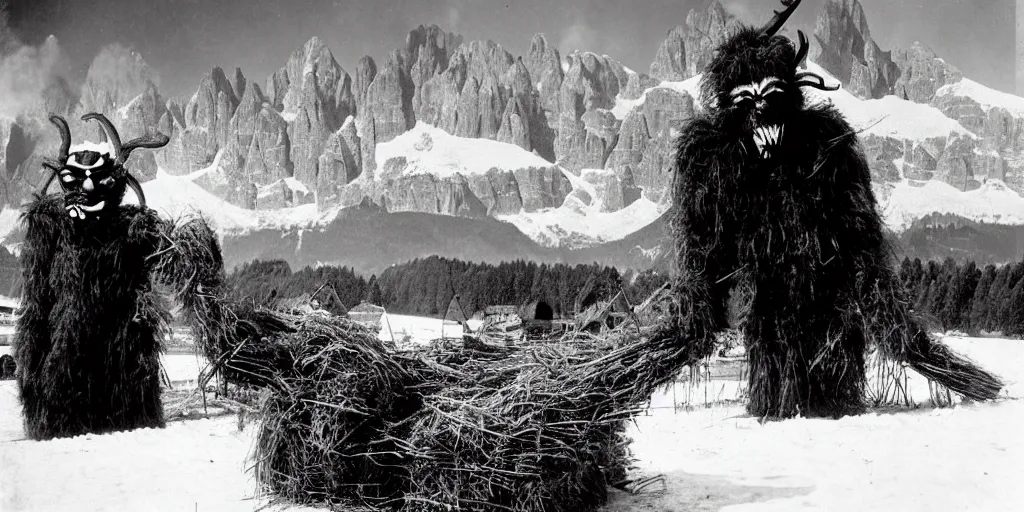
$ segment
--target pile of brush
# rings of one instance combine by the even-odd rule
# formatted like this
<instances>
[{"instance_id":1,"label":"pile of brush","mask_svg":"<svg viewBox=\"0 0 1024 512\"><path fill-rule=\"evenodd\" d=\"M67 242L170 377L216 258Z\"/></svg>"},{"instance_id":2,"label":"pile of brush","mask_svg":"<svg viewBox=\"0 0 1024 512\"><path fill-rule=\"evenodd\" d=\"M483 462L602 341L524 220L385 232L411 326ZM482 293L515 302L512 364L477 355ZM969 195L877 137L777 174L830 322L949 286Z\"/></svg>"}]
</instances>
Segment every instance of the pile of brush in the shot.
<instances>
[{"instance_id":1,"label":"pile of brush","mask_svg":"<svg viewBox=\"0 0 1024 512\"><path fill-rule=\"evenodd\" d=\"M471 342L416 352L397 353L378 340L374 332L344 318L307 316L293 320L293 328L279 337L294 362L291 367L277 372L267 385L253 458L258 481L273 493L290 501L332 503L376 509L419 510L498 510L593 511L606 501L608 488L624 480L630 461L624 422L639 411L657 387L670 381L689 360L689 349L678 340L649 331L625 330L596 339L570 340L529 347L497 347Z\"/></svg>"}]
</instances>

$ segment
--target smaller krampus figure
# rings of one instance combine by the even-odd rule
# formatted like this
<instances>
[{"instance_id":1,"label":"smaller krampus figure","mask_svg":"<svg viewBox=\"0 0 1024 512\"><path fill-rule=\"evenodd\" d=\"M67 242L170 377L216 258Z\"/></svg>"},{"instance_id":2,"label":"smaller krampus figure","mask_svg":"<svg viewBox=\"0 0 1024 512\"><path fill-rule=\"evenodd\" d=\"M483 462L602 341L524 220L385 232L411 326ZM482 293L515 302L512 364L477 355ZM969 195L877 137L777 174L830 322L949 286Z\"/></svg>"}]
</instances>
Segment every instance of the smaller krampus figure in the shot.
<instances>
[{"instance_id":1,"label":"smaller krampus figure","mask_svg":"<svg viewBox=\"0 0 1024 512\"><path fill-rule=\"evenodd\" d=\"M689 122L678 136L672 223L676 254L676 290L678 313L672 333L694 346L692 360L710 353L715 333L727 326L727 304L732 290L737 290L747 306L743 326L750 368L749 413L759 416L837 416L862 410L867 352L875 347L889 362L906 363L926 377L970 399L995 399L1002 383L929 336L919 320L912 315L892 265L892 254L873 193L869 165L858 145L856 133L833 105L807 105L801 88L829 89L820 76L797 70L809 49L805 36L799 32L799 48L778 32L800 0L783 0L786 9L761 28L744 27L723 42L705 70L701 87L706 111Z\"/></svg>"},{"instance_id":2,"label":"smaller krampus figure","mask_svg":"<svg viewBox=\"0 0 1024 512\"><path fill-rule=\"evenodd\" d=\"M27 228L22 257L24 284L23 303L13 347L26 433L32 440L164 426L160 381L160 351L170 313L153 286L166 285L175 293L202 346L222 335L223 327L210 321L221 314L216 298L224 276L217 237L200 218L178 225L159 218L146 204L141 186L123 165L131 153L138 148L160 148L169 142L162 133L122 143L115 128L102 114L85 114L84 121L97 121L106 134L106 144L84 144L71 151L71 135L67 122L59 116L49 117L63 139L58 158L44 161L51 174L43 188L22 214ZM140 205L121 204L128 186L137 194ZM63 193L45 195L54 178L58 179Z\"/></svg>"}]
</instances>

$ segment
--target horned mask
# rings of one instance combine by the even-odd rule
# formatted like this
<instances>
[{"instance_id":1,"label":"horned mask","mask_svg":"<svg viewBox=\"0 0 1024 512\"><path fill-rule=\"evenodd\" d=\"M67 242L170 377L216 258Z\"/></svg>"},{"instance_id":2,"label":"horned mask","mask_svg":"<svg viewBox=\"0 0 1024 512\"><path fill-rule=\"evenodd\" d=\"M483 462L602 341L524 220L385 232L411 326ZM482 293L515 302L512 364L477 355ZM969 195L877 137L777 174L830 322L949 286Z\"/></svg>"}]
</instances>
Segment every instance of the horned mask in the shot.
<instances>
[{"instance_id":1,"label":"horned mask","mask_svg":"<svg viewBox=\"0 0 1024 512\"><path fill-rule=\"evenodd\" d=\"M97 121L106 135L106 143L81 145L72 152L70 129L65 119L53 114L49 119L57 128L63 141L56 159L45 158L43 165L52 172L43 187L44 194L55 177L59 179L65 198L65 208L72 218L83 220L89 217L99 217L102 212L119 208L127 188L131 188L138 198L140 205L145 206L145 197L139 181L125 168L125 163L133 151L139 148L159 148L168 144L169 138L162 134L147 135L122 144L119 134L112 124L102 113L88 113L81 118L85 121Z\"/></svg>"}]
</instances>

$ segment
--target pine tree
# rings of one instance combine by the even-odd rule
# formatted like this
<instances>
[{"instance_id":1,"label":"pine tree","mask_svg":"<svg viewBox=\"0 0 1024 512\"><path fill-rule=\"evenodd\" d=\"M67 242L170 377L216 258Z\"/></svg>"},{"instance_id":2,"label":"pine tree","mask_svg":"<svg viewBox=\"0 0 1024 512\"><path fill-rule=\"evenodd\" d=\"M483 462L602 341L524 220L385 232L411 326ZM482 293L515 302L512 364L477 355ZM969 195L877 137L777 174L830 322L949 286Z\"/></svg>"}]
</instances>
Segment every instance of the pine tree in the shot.
<instances>
[{"instance_id":1,"label":"pine tree","mask_svg":"<svg viewBox=\"0 0 1024 512\"><path fill-rule=\"evenodd\" d=\"M975 262L971 261L954 272L949 285L949 289L942 308L940 317L947 326L954 329L967 330L968 318L964 311L969 311L969 301L973 296L974 290L978 283L979 277Z\"/></svg>"},{"instance_id":2,"label":"pine tree","mask_svg":"<svg viewBox=\"0 0 1024 512\"><path fill-rule=\"evenodd\" d=\"M1005 336L1019 336L1024 334L1024 279L1020 279L1011 291L1007 305L1005 322L1003 330Z\"/></svg>"},{"instance_id":3,"label":"pine tree","mask_svg":"<svg viewBox=\"0 0 1024 512\"><path fill-rule=\"evenodd\" d=\"M991 331L999 331L1003 328L999 320L1000 305L1002 300L1002 296L1006 293L1012 267L1011 265L1003 265L998 270L994 280L989 290L984 306L985 313L982 328Z\"/></svg>"},{"instance_id":4,"label":"pine tree","mask_svg":"<svg viewBox=\"0 0 1024 512\"><path fill-rule=\"evenodd\" d=\"M1011 265L1006 265L1009 269L1006 284L994 304L995 324L999 330L1004 330L1008 327L1010 322L1012 295L1015 288L1024 276L1024 261Z\"/></svg>"},{"instance_id":5,"label":"pine tree","mask_svg":"<svg viewBox=\"0 0 1024 512\"><path fill-rule=\"evenodd\" d=\"M970 331L977 334L981 329L985 328L985 319L988 306L988 295L996 276L996 269L994 265L989 264L982 270L979 281L971 298L970 307L967 324Z\"/></svg>"}]
</instances>

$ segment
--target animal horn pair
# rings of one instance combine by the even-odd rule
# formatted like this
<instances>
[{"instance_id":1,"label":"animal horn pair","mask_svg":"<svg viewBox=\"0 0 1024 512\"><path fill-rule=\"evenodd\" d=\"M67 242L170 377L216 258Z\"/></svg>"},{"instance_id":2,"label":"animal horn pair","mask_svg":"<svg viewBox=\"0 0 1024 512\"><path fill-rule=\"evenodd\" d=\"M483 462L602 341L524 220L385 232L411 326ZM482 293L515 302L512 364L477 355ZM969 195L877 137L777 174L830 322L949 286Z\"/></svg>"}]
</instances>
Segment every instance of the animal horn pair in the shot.
<instances>
[{"instance_id":1,"label":"animal horn pair","mask_svg":"<svg viewBox=\"0 0 1024 512\"><path fill-rule=\"evenodd\" d=\"M774 11L774 16L761 30L761 34L765 36L773 36L779 31L800 4L801 0L779 0L786 8L782 11ZM838 86L826 86L823 78L811 72L803 72L796 75L797 85L801 87L805 86L827 91L838 90ZM809 44L807 37L802 31L798 30L799 47L793 63L794 68L798 68L808 54Z\"/></svg>"},{"instance_id":2,"label":"animal horn pair","mask_svg":"<svg viewBox=\"0 0 1024 512\"><path fill-rule=\"evenodd\" d=\"M59 171L67 160L69 156L69 152L71 144L71 138L69 126L65 119L57 115L50 115L49 120L57 127L62 139L61 147L57 159L43 158L43 165L55 172Z\"/></svg>"},{"instance_id":3,"label":"animal horn pair","mask_svg":"<svg viewBox=\"0 0 1024 512\"><path fill-rule=\"evenodd\" d=\"M148 135L134 139L124 144L122 144L119 134L111 122L103 114L97 113L88 113L81 118L85 121L94 120L98 122L105 133L108 141L112 147L112 153L115 159L115 163L120 166L124 164L130 155L135 149L142 148L147 148L154 149L163 147L169 143L169 137L163 134Z\"/></svg>"},{"instance_id":4,"label":"animal horn pair","mask_svg":"<svg viewBox=\"0 0 1024 512\"><path fill-rule=\"evenodd\" d=\"M68 159L71 143L70 129L67 122L63 117L56 115L50 115L49 119L56 127L61 135L62 141L57 159L47 158L43 158L42 165L51 171L50 175L42 188L42 193L45 193L60 170Z\"/></svg>"},{"instance_id":5,"label":"animal horn pair","mask_svg":"<svg viewBox=\"0 0 1024 512\"><path fill-rule=\"evenodd\" d=\"M801 0L780 0L782 4L787 8L781 12L775 11L772 19L761 29L761 33L766 36L770 36L774 35L779 31L801 2Z\"/></svg>"},{"instance_id":6,"label":"animal horn pair","mask_svg":"<svg viewBox=\"0 0 1024 512\"><path fill-rule=\"evenodd\" d=\"M778 33L778 32L790 17L802 0L781 0L781 3L787 8L782 11L774 11L774 15L772 19L760 29L762 35L770 37ZM805 34L800 30L798 30L799 48L793 66L797 68L807 55L809 48L808 40Z\"/></svg>"},{"instance_id":7,"label":"animal horn pair","mask_svg":"<svg viewBox=\"0 0 1024 512\"><path fill-rule=\"evenodd\" d=\"M100 124L111 146L111 153L118 167L122 167L132 152L139 148L149 148L154 149L162 147L169 143L169 137L160 133L140 137L123 144L115 127L102 113L90 113L82 117L83 121L95 120ZM61 147L57 159L46 158L42 163L52 172L41 190L45 192L68 159L71 143L71 135L67 120L56 114L49 116L50 121L57 127L62 139ZM145 196L139 181L127 171L125 174L127 183L137 196L141 206L146 207Z\"/></svg>"}]
</instances>

